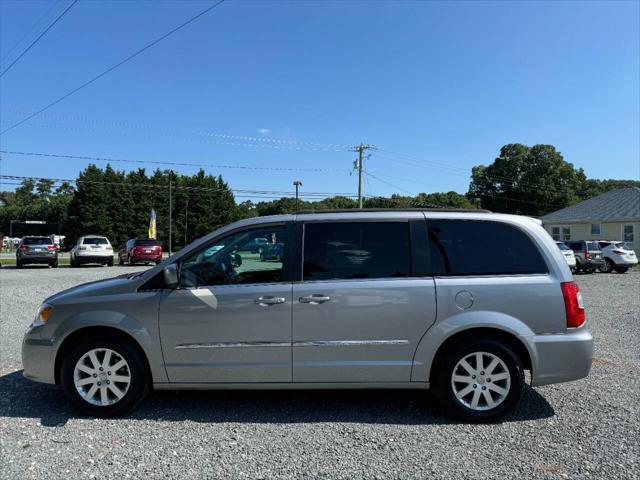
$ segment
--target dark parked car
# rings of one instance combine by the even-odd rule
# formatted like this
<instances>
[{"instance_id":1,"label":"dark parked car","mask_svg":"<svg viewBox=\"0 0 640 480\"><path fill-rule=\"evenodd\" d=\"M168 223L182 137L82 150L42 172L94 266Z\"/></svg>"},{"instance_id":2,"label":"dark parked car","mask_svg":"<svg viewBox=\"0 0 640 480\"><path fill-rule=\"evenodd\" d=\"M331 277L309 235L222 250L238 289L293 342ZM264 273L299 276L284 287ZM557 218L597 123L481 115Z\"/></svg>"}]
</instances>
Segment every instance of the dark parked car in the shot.
<instances>
[{"instance_id":1,"label":"dark parked car","mask_svg":"<svg viewBox=\"0 0 640 480\"><path fill-rule=\"evenodd\" d=\"M138 263L148 263L152 262L158 265L162 260L162 248L160 242L154 239L130 239L121 247L118 253L119 261L121 265L126 263L130 265Z\"/></svg>"},{"instance_id":2,"label":"dark parked car","mask_svg":"<svg viewBox=\"0 0 640 480\"><path fill-rule=\"evenodd\" d=\"M264 248L260 255L260 261L275 260L281 262L284 256L284 243L276 243L274 244L267 244Z\"/></svg>"},{"instance_id":3,"label":"dark parked car","mask_svg":"<svg viewBox=\"0 0 640 480\"><path fill-rule=\"evenodd\" d=\"M268 240L265 238L256 238L244 244L238 251L248 251L252 253L258 253L258 254L262 253L269 244Z\"/></svg>"},{"instance_id":4,"label":"dark parked car","mask_svg":"<svg viewBox=\"0 0 640 480\"><path fill-rule=\"evenodd\" d=\"M19 268L26 264L47 264L54 268L58 268L58 253L56 245L52 243L50 238L46 237L37 237L25 237L20 240L16 253L16 267Z\"/></svg>"},{"instance_id":5,"label":"dark parked car","mask_svg":"<svg viewBox=\"0 0 640 480\"><path fill-rule=\"evenodd\" d=\"M596 241L568 241L564 243L573 251L576 258L576 271L578 272L582 271L588 273L594 273L598 267L604 266L605 264L600 247Z\"/></svg>"}]
</instances>

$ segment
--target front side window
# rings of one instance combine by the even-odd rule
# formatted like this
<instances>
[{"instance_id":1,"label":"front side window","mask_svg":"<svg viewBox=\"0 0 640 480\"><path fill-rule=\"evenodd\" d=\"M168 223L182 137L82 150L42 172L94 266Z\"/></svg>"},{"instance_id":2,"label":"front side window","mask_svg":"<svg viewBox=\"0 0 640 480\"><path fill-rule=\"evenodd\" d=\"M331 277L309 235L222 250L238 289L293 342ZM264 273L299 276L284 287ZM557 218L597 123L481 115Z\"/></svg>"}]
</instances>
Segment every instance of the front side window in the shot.
<instances>
[{"instance_id":1,"label":"front side window","mask_svg":"<svg viewBox=\"0 0 640 480\"><path fill-rule=\"evenodd\" d=\"M428 227L433 274L438 276L531 274L548 273L548 268L538 249L529 237L516 227L499 222L468 220L428 220Z\"/></svg>"},{"instance_id":2,"label":"front side window","mask_svg":"<svg viewBox=\"0 0 640 480\"><path fill-rule=\"evenodd\" d=\"M283 282L284 245L286 244L286 231L284 225L279 225L242 231L223 238L205 247L183 260L180 266L180 286L184 288L193 288L201 286L266 283L276 283Z\"/></svg>"},{"instance_id":3,"label":"front side window","mask_svg":"<svg viewBox=\"0 0 640 480\"><path fill-rule=\"evenodd\" d=\"M304 254L303 275L304 281L347 279L367 279L401 277L409 277L411 273L411 261L408 222L378 222L326 223L306 223L304 229Z\"/></svg>"},{"instance_id":4,"label":"front side window","mask_svg":"<svg viewBox=\"0 0 640 480\"><path fill-rule=\"evenodd\" d=\"M623 241L626 242L632 243L635 241L634 238L634 227L633 223L628 225L624 225L623 228Z\"/></svg>"}]
</instances>

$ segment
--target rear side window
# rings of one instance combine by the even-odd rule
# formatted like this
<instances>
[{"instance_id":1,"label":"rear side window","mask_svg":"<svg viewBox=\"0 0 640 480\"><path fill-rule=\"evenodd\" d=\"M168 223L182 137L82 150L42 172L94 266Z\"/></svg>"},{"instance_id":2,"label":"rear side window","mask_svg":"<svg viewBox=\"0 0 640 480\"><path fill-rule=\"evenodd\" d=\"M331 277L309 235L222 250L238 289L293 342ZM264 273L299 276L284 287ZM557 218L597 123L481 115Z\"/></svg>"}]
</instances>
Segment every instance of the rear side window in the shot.
<instances>
[{"instance_id":1,"label":"rear side window","mask_svg":"<svg viewBox=\"0 0 640 480\"><path fill-rule=\"evenodd\" d=\"M568 250L566 251L570 250L566 245L562 243L559 243L557 244L560 250Z\"/></svg>"},{"instance_id":2,"label":"rear side window","mask_svg":"<svg viewBox=\"0 0 640 480\"><path fill-rule=\"evenodd\" d=\"M548 273L548 269L538 249L524 232L510 225L497 222L469 220L429 220L428 228L433 275L495 275Z\"/></svg>"},{"instance_id":3,"label":"rear side window","mask_svg":"<svg viewBox=\"0 0 640 480\"><path fill-rule=\"evenodd\" d=\"M600 247L597 242L586 242L587 244L587 250L591 251L595 251L600 250Z\"/></svg>"},{"instance_id":4,"label":"rear side window","mask_svg":"<svg viewBox=\"0 0 640 480\"><path fill-rule=\"evenodd\" d=\"M155 246L160 245L159 241L152 239L139 239L135 241L135 246Z\"/></svg>"},{"instance_id":5,"label":"rear side window","mask_svg":"<svg viewBox=\"0 0 640 480\"><path fill-rule=\"evenodd\" d=\"M365 279L399 277L407 277L411 275L411 263L408 222L355 222L351 223L305 223L303 277L305 281L340 279Z\"/></svg>"},{"instance_id":6,"label":"rear side window","mask_svg":"<svg viewBox=\"0 0 640 480\"><path fill-rule=\"evenodd\" d=\"M24 238L23 244L26 245L47 245L52 243L50 239L47 237L35 237L31 238Z\"/></svg>"},{"instance_id":7,"label":"rear side window","mask_svg":"<svg viewBox=\"0 0 640 480\"><path fill-rule=\"evenodd\" d=\"M83 243L85 245L107 245L108 243L107 239L102 237L93 237L89 238L84 238Z\"/></svg>"}]
</instances>

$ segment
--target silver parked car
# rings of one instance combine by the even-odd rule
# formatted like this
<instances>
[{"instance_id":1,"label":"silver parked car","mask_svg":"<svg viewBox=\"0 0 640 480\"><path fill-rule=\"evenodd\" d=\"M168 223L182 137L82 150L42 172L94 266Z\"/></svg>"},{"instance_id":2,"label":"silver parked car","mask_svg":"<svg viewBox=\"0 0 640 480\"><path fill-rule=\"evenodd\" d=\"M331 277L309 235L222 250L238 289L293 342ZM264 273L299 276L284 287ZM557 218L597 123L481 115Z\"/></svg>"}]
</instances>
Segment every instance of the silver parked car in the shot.
<instances>
[{"instance_id":1,"label":"silver parked car","mask_svg":"<svg viewBox=\"0 0 640 480\"><path fill-rule=\"evenodd\" d=\"M23 342L24 375L31 380L59 385L74 405L92 416L118 415L134 407L152 389L213 389L392 388L433 389L446 410L470 420L488 421L500 418L517 404L523 390L525 369L530 371L533 387L583 378L590 371L593 343L586 326L582 298L563 255L543 228L530 218L477 211L354 211L274 216L241 220L203 237L154 268L135 274L77 286L44 300ZM262 263L259 254L244 247L257 239L284 246L283 258Z\"/></svg>"}]
</instances>

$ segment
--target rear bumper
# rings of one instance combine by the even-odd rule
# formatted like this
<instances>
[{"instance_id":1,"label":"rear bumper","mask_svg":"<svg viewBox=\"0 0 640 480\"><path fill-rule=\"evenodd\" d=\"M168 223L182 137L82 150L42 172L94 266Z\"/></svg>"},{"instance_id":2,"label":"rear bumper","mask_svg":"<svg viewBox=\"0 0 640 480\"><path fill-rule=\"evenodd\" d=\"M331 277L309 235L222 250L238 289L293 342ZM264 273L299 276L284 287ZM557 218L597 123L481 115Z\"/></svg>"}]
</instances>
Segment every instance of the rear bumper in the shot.
<instances>
[{"instance_id":1,"label":"rear bumper","mask_svg":"<svg viewBox=\"0 0 640 480\"><path fill-rule=\"evenodd\" d=\"M17 261L23 264L49 264L57 262L57 253L47 254L43 253L42 255L17 255Z\"/></svg>"},{"instance_id":2,"label":"rear bumper","mask_svg":"<svg viewBox=\"0 0 640 480\"><path fill-rule=\"evenodd\" d=\"M131 259L133 263L142 262L158 261L162 260L162 254L150 254L148 255L141 255L135 256Z\"/></svg>"},{"instance_id":3,"label":"rear bumper","mask_svg":"<svg viewBox=\"0 0 640 480\"><path fill-rule=\"evenodd\" d=\"M611 259L617 267L618 266L633 266L637 264L638 264L638 262L637 258L635 259L631 259L620 257L619 257L615 259Z\"/></svg>"},{"instance_id":4,"label":"rear bumper","mask_svg":"<svg viewBox=\"0 0 640 480\"><path fill-rule=\"evenodd\" d=\"M532 385L537 386L570 381L586 377L590 372L593 354L593 339L587 328L583 327L578 329L572 330L565 334L534 335L530 340L536 356L532 370Z\"/></svg>"},{"instance_id":5,"label":"rear bumper","mask_svg":"<svg viewBox=\"0 0 640 480\"><path fill-rule=\"evenodd\" d=\"M74 259L77 263L81 264L90 263L98 263L105 264L109 262L109 261L113 261L113 255L75 255Z\"/></svg>"}]
</instances>

